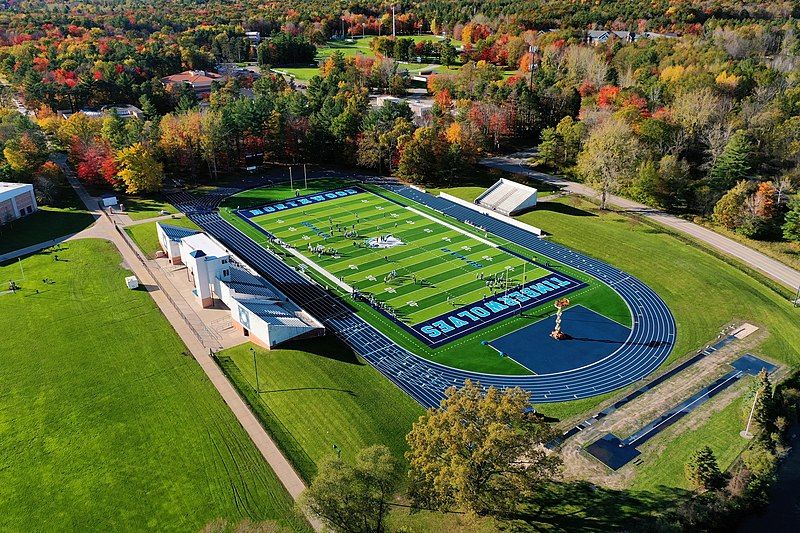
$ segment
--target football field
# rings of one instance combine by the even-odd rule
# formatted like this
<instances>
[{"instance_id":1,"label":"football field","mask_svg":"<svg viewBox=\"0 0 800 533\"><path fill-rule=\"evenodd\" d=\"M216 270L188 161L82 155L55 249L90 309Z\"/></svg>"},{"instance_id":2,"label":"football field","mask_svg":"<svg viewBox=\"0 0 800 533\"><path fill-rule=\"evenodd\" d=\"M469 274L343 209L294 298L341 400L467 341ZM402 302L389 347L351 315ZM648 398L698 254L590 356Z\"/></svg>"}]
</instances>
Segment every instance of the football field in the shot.
<instances>
[{"instance_id":1,"label":"football field","mask_svg":"<svg viewBox=\"0 0 800 533\"><path fill-rule=\"evenodd\" d=\"M515 254L484 238L484 232L478 228L463 229L409 206L400 205L382 196L357 187L345 187L237 211L237 215L259 229L276 243L290 246L307 268L312 268L359 299L366 301L431 346L442 344L578 289L585 284L534 261Z\"/></svg>"}]
</instances>

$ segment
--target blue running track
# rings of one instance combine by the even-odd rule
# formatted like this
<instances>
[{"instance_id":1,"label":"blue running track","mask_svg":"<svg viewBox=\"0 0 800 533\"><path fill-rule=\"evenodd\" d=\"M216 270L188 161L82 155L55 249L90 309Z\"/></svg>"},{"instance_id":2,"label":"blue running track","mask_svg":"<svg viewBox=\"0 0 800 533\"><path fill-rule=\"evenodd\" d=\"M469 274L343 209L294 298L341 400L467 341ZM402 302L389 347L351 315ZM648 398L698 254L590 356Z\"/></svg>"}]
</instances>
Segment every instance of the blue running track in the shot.
<instances>
[{"instance_id":1,"label":"blue running track","mask_svg":"<svg viewBox=\"0 0 800 533\"><path fill-rule=\"evenodd\" d=\"M223 197L238 191L231 189L198 199L185 192L170 195L170 200L201 227L246 261L261 274L271 280L287 295L324 323L327 328L399 387L426 407L437 406L448 387L462 385L465 379L479 380L484 387L520 387L530 392L532 403L559 402L585 398L613 391L642 379L661 365L674 346L676 329L674 318L662 299L639 280L614 267L533 235L519 228L448 201L401 185L383 184L389 190L460 220L484 227L493 234L591 275L612 287L628 305L633 315L633 322L629 338L613 355L594 364L558 373L523 376L508 376L476 373L444 366L416 355L398 346L352 310L348 305L322 287L306 278L211 211Z\"/></svg>"}]
</instances>

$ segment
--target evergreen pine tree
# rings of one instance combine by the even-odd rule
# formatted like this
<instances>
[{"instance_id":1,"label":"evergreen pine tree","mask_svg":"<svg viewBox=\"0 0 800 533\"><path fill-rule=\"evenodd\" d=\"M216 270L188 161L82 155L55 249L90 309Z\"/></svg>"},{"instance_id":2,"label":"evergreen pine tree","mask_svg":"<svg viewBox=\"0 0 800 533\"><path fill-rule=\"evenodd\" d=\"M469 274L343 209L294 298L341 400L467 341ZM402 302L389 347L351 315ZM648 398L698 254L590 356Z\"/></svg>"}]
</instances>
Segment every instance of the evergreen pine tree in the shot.
<instances>
[{"instance_id":1,"label":"evergreen pine tree","mask_svg":"<svg viewBox=\"0 0 800 533\"><path fill-rule=\"evenodd\" d=\"M708 446L705 446L694 453L685 467L685 474L688 481L696 488L702 491L717 489L721 484L723 477L713 452Z\"/></svg>"},{"instance_id":2,"label":"evergreen pine tree","mask_svg":"<svg viewBox=\"0 0 800 533\"><path fill-rule=\"evenodd\" d=\"M709 175L712 185L719 190L727 190L740 180L745 179L752 168L751 161L754 150L752 144L744 130L737 130L731 137L721 154L710 171Z\"/></svg>"},{"instance_id":3,"label":"evergreen pine tree","mask_svg":"<svg viewBox=\"0 0 800 533\"><path fill-rule=\"evenodd\" d=\"M800 194L791 199L788 205L789 209L785 216L785 220L783 226L782 226L784 238L785 238L791 241L800 242Z\"/></svg>"}]
</instances>

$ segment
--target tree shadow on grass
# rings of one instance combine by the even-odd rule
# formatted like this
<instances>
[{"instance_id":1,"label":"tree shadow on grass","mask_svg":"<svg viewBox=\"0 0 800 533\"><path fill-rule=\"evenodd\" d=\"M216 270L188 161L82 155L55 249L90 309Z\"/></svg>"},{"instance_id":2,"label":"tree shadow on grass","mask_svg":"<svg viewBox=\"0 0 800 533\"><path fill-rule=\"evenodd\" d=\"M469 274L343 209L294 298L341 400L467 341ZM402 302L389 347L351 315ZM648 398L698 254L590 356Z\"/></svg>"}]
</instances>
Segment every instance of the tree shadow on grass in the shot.
<instances>
[{"instance_id":1,"label":"tree shadow on grass","mask_svg":"<svg viewBox=\"0 0 800 533\"><path fill-rule=\"evenodd\" d=\"M571 205L558 202L541 202L536 205L534 211L548 211L562 214L570 216L591 217L596 217L597 215L588 211L575 207Z\"/></svg>"},{"instance_id":2,"label":"tree shadow on grass","mask_svg":"<svg viewBox=\"0 0 800 533\"><path fill-rule=\"evenodd\" d=\"M351 348L334 335L326 334L325 336L302 340L292 341L280 346L281 349L294 350L302 351L341 362L361 366L365 365L358 358Z\"/></svg>"},{"instance_id":3,"label":"tree shadow on grass","mask_svg":"<svg viewBox=\"0 0 800 533\"><path fill-rule=\"evenodd\" d=\"M678 489L663 487L654 492L642 492L620 491L598 487L588 482L580 481L548 484L541 489L533 500L520 503L520 511L516 516L508 517L508 529L512 531L539 531L543 530L566 531L651 531L658 530L660 521L669 510L675 508L679 501L686 499L688 492Z\"/></svg>"}]
</instances>

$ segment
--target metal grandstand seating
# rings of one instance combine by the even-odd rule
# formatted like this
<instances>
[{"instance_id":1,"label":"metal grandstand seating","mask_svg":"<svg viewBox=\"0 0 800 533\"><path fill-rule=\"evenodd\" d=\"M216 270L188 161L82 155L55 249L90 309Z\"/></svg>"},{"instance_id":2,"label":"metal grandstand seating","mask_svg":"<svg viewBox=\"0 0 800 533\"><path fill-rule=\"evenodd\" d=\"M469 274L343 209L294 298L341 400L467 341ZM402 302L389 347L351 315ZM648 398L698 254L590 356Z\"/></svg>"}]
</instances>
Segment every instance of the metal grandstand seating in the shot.
<instances>
[{"instance_id":1,"label":"metal grandstand seating","mask_svg":"<svg viewBox=\"0 0 800 533\"><path fill-rule=\"evenodd\" d=\"M486 207L504 215L511 215L524 210L535 205L536 201L537 190L533 188L505 179L501 179L475 200L476 204Z\"/></svg>"}]
</instances>

